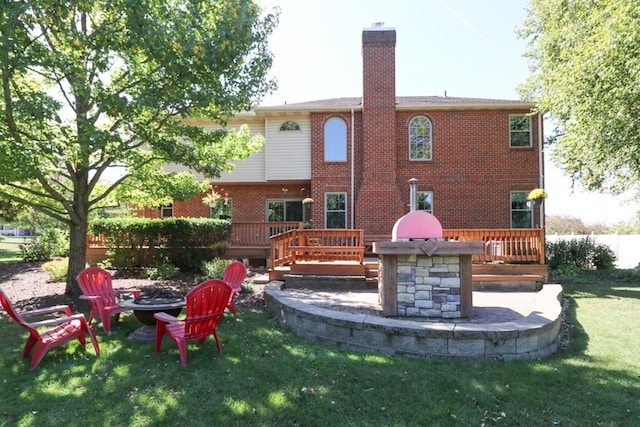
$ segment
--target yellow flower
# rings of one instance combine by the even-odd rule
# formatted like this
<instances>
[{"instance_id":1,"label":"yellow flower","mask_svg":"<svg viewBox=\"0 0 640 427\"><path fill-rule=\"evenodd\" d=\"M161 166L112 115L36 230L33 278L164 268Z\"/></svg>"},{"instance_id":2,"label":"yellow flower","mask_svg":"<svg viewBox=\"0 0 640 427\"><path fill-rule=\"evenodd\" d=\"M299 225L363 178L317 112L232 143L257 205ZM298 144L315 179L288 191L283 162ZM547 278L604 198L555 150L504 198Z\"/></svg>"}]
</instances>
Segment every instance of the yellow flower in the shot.
<instances>
[{"instance_id":1,"label":"yellow flower","mask_svg":"<svg viewBox=\"0 0 640 427\"><path fill-rule=\"evenodd\" d=\"M534 200L546 198L548 196L545 190L541 188L535 188L529 193L528 198L530 200Z\"/></svg>"}]
</instances>

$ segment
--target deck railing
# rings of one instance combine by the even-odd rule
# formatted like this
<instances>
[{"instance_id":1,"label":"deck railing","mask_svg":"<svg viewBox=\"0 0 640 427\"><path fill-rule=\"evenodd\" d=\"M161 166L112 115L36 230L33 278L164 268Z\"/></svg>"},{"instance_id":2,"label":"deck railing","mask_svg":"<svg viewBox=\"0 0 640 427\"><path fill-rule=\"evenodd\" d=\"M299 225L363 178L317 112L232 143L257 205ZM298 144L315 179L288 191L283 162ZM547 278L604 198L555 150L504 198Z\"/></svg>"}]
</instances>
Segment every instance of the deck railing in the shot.
<instances>
[{"instance_id":1,"label":"deck railing","mask_svg":"<svg viewBox=\"0 0 640 427\"><path fill-rule=\"evenodd\" d=\"M253 247L270 247L270 237L290 230L299 228L300 223L296 221L289 221L285 222L233 222L230 243L231 246Z\"/></svg>"},{"instance_id":2,"label":"deck railing","mask_svg":"<svg viewBox=\"0 0 640 427\"><path fill-rule=\"evenodd\" d=\"M270 237L284 232L293 229L299 228L300 223L295 221L281 222L266 222L234 222L232 225L232 231L230 241L230 246L259 247L269 247L270 243L269 241ZM102 234L95 236L88 233L87 240L87 246L93 248L106 247L106 236Z\"/></svg>"},{"instance_id":3,"label":"deck railing","mask_svg":"<svg viewBox=\"0 0 640 427\"><path fill-rule=\"evenodd\" d=\"M361 264L364 262L364 231L353 229L293 229L275 236L271 237L271 266L276 267L293 264L299 261L355 261Z\"/></svg>"},{"instance_id":4,"label":"deck railing","mask_svg":"<svg viewBox=\"0 0 640 427\"><path fill-rule=\"evenodd\" d=\"M443 236L446 240L461 241L483 241L485 245L484 255L472 255L473 262L535 263L544 265L544 229L444 229ZM291 256L282 252L288 245L299 246L286 240L277 245L277 252L273 254L273 243L270 238L289 231L296 231L296 236L306 236L312 238L322 230L326 243L322 246L362 246L369 247L372 241L390 240L391 235L368 235L360 236L362 230L340 229L299 229L299 222L233 222L230 242L231 248L238 247L272 248L272 258L283 259L285 263L290 261L287 257ZM97 236L87 235L88 248L102 248L106 246L104 236ZM349 239L356 239L348 243Z\"/></svg>"},{"instance_id":5,"label":"deck railing","mask_svg":"<svg viewBox=\"0 0 640 427\"><path fill-rule=\"evenodd\" d=\"M443 236L446 240L453 241L483 241L485 249L483 255L472 255L472 262L534 263L541 264L545 264L544 243L544 229L443 229Z\"/></svg>"}]
</instances>

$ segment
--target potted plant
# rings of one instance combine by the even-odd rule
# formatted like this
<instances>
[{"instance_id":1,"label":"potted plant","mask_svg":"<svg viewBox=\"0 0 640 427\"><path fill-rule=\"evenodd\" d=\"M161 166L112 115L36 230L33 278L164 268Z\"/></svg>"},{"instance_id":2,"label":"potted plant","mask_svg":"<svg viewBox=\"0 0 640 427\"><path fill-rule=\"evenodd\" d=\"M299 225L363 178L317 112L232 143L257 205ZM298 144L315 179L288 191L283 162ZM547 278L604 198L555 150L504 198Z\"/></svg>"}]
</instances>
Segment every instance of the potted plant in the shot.
<instances>
[{"instance_id":1,"label":"potted plant","mask_svg":"<svg viewBox=\"0 0 640 427\"><path fill-rule=\"evenodd\" d=\"M548 196L546 192L543 188L536 188L532 190L531 190L527 198L532 201L536 204L540 204Z\"/></svg>"},{"instance_id":2,"label":"potted plant","mask_svg":"<svg viewBox=\"0 0 640 427\"><path fill-rule=\"evenodd\" d=\"M218 242L214 242L211 246L212 250L219 255L224 255L229 247L230 246L228 242L226 241L216 241Z\"/></svg>"}]
</instances>

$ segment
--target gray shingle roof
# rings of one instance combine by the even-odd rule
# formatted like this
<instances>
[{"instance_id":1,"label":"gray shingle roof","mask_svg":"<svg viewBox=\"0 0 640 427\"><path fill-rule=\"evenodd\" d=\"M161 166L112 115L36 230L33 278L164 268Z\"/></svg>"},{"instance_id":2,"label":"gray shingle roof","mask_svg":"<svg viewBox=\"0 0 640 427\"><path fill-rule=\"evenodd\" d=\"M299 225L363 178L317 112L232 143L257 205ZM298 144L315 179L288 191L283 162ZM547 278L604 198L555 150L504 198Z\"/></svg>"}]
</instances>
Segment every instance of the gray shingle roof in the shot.
<instances>
[{"instance_id":1,"label":"gray shingle roof","mask_svg":"<svg viewBox=\"0 0 640 427\"><path fill-rule=\"evenodd\" d=\"M512 100L456 97L440 96L400 96L396 98L397 109L430 108L488 108L492 107L531 108L535 106L533 103L519 100ZM342 97L304 102L278 105L272 106L264 106L256 107L256 112L279 111L315 111L359 109L362 107L362 97Z\"/></svg>"}]
</instances>

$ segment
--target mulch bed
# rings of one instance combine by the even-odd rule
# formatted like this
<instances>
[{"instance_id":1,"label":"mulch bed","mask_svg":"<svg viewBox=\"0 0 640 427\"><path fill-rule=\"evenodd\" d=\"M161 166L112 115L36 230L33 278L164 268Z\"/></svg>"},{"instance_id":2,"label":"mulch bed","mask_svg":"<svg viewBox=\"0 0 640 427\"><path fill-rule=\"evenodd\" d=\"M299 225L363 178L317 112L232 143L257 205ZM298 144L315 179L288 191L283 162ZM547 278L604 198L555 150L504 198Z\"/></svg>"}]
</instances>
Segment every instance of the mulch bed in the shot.
<instances>
[{"instance_id":1,"label":"mulch bed","mask_svg":"<svg viewBox=\"0 0 640 427\"><path fill-rule=\"evenodd\" d=\"M0 287L5 292L16 308L20 310L25 310L61 304L68 304L74 312L89 312L89 306L87 302L70 297L64 293L66 284L62 282L51 282L48 275L42 268L40 262L21 262L17 263L0 264ZM197 285L195 274L182 274L175 278L168 280L152 280L129 277L123 277L115 271L111 271L114 277L113 284L114 288L137 288L143 290L169 289L184 294ZM242 292L237 296L236 303L237 308L241 307L260 309L264 308L263 292L264 284L254 282L252 279L264 271L250 269L245 283L250 283L254 289L253 293Z\"/></svg>"}]
</instances>

